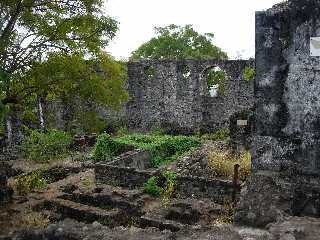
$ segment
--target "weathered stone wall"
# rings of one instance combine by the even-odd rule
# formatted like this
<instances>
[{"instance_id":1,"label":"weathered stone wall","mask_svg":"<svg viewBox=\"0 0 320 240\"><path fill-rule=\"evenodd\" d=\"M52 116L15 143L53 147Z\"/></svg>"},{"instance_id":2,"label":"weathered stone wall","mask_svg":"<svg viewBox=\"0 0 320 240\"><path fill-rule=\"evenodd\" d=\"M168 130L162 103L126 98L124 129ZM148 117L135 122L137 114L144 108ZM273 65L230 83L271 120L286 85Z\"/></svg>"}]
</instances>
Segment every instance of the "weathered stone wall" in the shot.
<instances>
[{"instance_id":1,"label":"weathered stone wall","mask_svg":"<svg viewBox=\"0 0 320 240\"><path fill-rule=\"evenodd\" d=\"M182 132L186 133L200 131L209 131L225 125L230 115L235 112L244 109L250 108L253 104L253 81L247 81L243 79L243 72L246 66L253 66L254 62L241 60L229 61L207 60L178 60L180 61L168 60L157 61L148 61L132 62L128 63L128 88L130 99L127 105L127 114L129 122L129 128L133 130L148 131L156 127L160 127L172 133L178 132ZM224 94L217 97L210 97L206 79L204 75L207 70L214 67L219 67L226 73L225 90ZM184 69L188 69L187 73Z\"/></svg>"},{"instance_id":2,"label":"weathered stone wall","mask_svg":"<svg viewBox=\"0 0 320 240\"><path fill-rule=\"evenodd\" d=\"M249 182L243 198L239 207L238 218L242 222L254 225L258 224L262 226L279 219L286 215L291 215L320 217L320 186L320 96L320 57L310 57L310 37L320 36L320 2L316 0L291 0L286 3L280 4L264 12L257 12L256 17L256 68L255 91L256 104L255 117L255 133L253 147L253 168L254 174Z\"/></svg>"}]
</instances>

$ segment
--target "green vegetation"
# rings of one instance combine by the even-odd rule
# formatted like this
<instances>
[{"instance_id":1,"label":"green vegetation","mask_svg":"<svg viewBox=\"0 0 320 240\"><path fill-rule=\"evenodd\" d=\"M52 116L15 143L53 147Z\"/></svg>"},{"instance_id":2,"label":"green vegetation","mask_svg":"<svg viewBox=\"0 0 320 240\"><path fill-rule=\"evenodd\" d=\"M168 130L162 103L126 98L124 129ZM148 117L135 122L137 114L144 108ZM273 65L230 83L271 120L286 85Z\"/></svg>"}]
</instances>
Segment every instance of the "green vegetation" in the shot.
<instances>
[{"instance_id":1,"label":"green vegetation","mask_svg":"<svg viewBox=\"0 0 320 240\"><path fill-rule=\"evenodd\" d=\"M228 128L221 128L213 133L205 134L201 136L201 139L205 140L220 141L227 141L229 138L230 132Z\"/></svg>"},{"instance_id":2,"label":"green vegetation","mask_svg":"<svg viewBox=\"0 0 320 240\"><path fill-rule=\"evenodd\" d=\"M120 142L115 139L112 138L109 134L103 133L98 137L94 152L93 157L96 161L110 161L113 157L118 155L122 153L126 148L126 144Z\"/></svg>"},{"instance_id":3,"label":"green vegetation","mask_svg":"<svg viewBox=\"0 0 320 240\"><path fill-rule=\"evenodd\" d=\"M22 144L22 148L26 158L32 160L40 162L47 162L51 160L55 160L66 156L68 152L68 148L70 145L72 140L69 134L59 130L53 129L49 129L49 131L43 132L36 130L31 130L30 134L27 136Z\"/></svg>"},{"instance_id":4,"label":"green vegetation","mask_svg":"<svg viewBox=\"0 0 320 240\"><path fill-rule=\"evenodd\" d=\"M250 81L254 79L256 73L254 68L250 67L246 66L248 67L245 67L243 74L243 78L247 81Z\"/></svg>"},{"instance_id":5,"label":"green vegetation","mask_svg":"<svg viewBox=\"0 0 320 240\"><path fill-rule=\"evenodd\" d=\"M162 188L158 186L159 178L160 177L153 176L148 179L148 180L144 185L144 192L149 194L155 197L159 197L162 191Z\"/></svg>"},{"instance_id":6,"label":"green vegetation","mask_svg":"<svg viewBox=\"0 0 320 240\"><path fill-rule=\"evenodd\" d=\"M124 64L115 60L109 55L102 51L114 36L118 29L118 23L113 19L103 14L101 10L104 4L104 0L74 0L66 1L62 0L50 1L35 0L31 1L11 0L0 0L1 13L4 17L0 25L0 121L6 113L3 106L15 106L24 111L23 116L29 121L37 120L37 114L34 110L38 100L50 101L54 99L64 100L66 104L70 104L70 99L79 98L84 101L88 101L113 107L117 107L127 99L127 93L123 85L126 80L126 72ZM95 131L101 129L101 122L97 121ZM93 118L92 114L88 113L88 118Z\"/></svg>"},{"instance_id":7,"label":"green vegetation","mask_svg":"<svg viewBox=\"0 0 320 240\"><path fill-rule=\"evenodd\" d=\"M114 140L119 143L131 145L139 149L148 150L152 156L151 160L153 167L158 167L164 164L174 161L183 154L199 146L201 142L199 138L192 136L180 136L158 135L151 135L135 134L130 135L125 135Z\"/></svg>"},{"instance_id":8,"label":"green vegetation","mask_svg":"<svg viewBox=\"0 0 320 240\"><path fill-rule=\"evenodd\" d=\"M209 88L215 85L218 85L218 92L219 94L223 94L225 91L225 84L226 76L225 72L220 69L215 67L216 68L211 68L206 71L205 74L207 80L207 84L208 88Z\"/></svg>"},{"instance_id":9,"label":"green vegetation","mask_svg":"<svg viewBox=\"0 0 320 240\"><path fill-rule=\"evenodd\" d=\"M147 42L141 45L137 50L132 53L131 60L148 59L219 59L228 59L227 54L217 47L212 43L215 34L209 33L201 34L197 32L193 29L192 25L180 26L172 24L164 27L156 27L155 30L157 36L153 38Z\"/></svg>"},{"instance_id":10,"label":"green vegetation","mask_svg":"<svg viewBox=\"0 0 320 240\"><path fill-rule=\"evenodd\" d=\"M23 174L16 178L14 186L18 194L22 195L26 195L34 190L39 189L44 189L47 185L47 183L44 177L43 178L42 170L38 170L28 174Z\"/></svg>"},{"instance_id":11,"label":"green vegetation","mask_svg":"<svg viewBox=\"0 0 320 240\"><path fill-rule=\"evenodd\" d=\"M171 171L167 171L162 173L161 177L165 178L164 179L164 185L159 187L160 177L153 176L148 179L148 180L144 185L144 192L149 194L155 197L161 197L161 200L164 205L167 205L172 197L173 194L175 189L176 181L176 173Z\"/></svg>"},{"instance_id":12,"label":"green vegetation","mask_svg":"<svg viewBox=\"0 0 320 240\"><path fill-rule=\"evenodd\" d=\"M98 137L96 146L93 155L95 160L107 160L114 156L121 154L127 145L133 146L139 149L147 150L152 154L151 162L154 167L158 167L162 165L176 160L180 156L186 152L190 151L191 149L199 146L201 142L199 138L191 136L172 136L156 134L152 135L135 134L129 135L124 135L114 138L107 134L103 134Z\"/></svg>"},{"instance_id":13,"label":"green vegetation","mask_svg":"<svg viewBox=\"0 0 320 240\"><path fill-rule=\"evenodd\" d=\"M163 205L167 206L170 201L170 200L172 197L175 189L176 181L176 173L171 171L167 171L161 174L163 175L161 176L165 177L166 183L163 189L162 188L161 196L161 200L163 204Z\"/></svg>"}]
</instances>

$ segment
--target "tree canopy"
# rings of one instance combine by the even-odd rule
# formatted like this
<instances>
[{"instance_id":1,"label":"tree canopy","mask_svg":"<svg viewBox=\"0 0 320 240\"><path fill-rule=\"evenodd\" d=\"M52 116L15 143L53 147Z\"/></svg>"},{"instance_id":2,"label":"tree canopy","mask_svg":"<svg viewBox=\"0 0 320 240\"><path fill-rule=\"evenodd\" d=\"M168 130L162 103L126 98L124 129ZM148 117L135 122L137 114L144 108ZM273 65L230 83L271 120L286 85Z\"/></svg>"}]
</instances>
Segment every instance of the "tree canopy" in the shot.
<instances>
[{"instance_id":1,"label":"tree canopy","mask_svg":"<svg viewBox=\"0 0 320 240\"><path fill-rule=\"evenodd\" d=\"M197 32L193 29L192 25L181 26L173 25L162 27L155 27L156 36L147 42L143 44L136 50L132 54L129 60L150 59L219 59L226 59L228 58L227 54L218 47L213 44L214 33L209 33L201 34Z\"/></svg>"},{"instance_id":2,"label":"tree canopy","mask_svg":"<svg viewBox=\"0 0 320 240\"><path fill-rule=\"evenodd\" d=\"M3 118L6 109L5 105L16 104L28 104L39 96L43 98L54 98L63 95L75 95L100 103L117 106L128 96L124 90L125 72L123 65L117 62L110 56L101 51L115 35L118 29L118 23L112 18L102 14L103 0L0 0L0 118Z\"/></svg>"}]
</instances>

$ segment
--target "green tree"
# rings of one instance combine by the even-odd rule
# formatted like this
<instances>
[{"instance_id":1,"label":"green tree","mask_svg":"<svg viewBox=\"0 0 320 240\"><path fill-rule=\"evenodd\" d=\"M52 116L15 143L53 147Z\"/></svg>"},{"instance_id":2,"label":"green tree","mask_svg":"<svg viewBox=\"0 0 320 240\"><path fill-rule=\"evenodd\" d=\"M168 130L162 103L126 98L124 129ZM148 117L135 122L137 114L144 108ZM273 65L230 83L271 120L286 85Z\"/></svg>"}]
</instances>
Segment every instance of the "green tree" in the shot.
<instances>
[{"instance_id":1,"label":"green tree","mask_svg":"<svg viewBox=\"0 0 320 240\"><path fill-rule=\"evenodd\" d=\"M212 59L210 58L219 59L226 59L228 58L226 53L212 43L214 34L210 33L201 34L197 32L193 29L192 25L181 26L173 25L174 24L164 27L155 27L156 36L147 42L141 45L137 50L132 53L130 60L149 59Z\"/></svg>"},{"instance_id":2,"label":"green tree","mask_svg":"<svg viewBox=\"0 0 320 240\"><path fill-rule=\"evenodd\" d=\"M127 97L123 84L126 78L123 65L117 62L110 56L101 51L115 35L119 24L112 18L102 14L103 0L0 0L0 118L2 118L8 106L21 106L29 117L36 101L40 98L51 99L59 97L68 97L77 96L91 101L116 107Z\"/></svg>"},{"instance_id":3,"label":"green tree","mask_svg":"<svg viewBox=\"0 0 320 240\"><path fill-rule=\"evenodd\" d=\"M111 18L102 14L100 10L103 4L103 0L57 0L53 1L49 0L1 0L0 5L0 15L2 16L0 20L0 81L1 93L3 97L2 104L13 103L21 101L24 97L36 92L40 88L33 85L31 86L28 81L34 81L34 79L28 79L31 70L43 62L57 64L57 55L61 54L61 58L65 58L69 55L70 61L74 60L76 54L78 61L82 57L93 59L98 59L102 48L113 38L117 30L117 22ZM69 76L68 72L75 73L75 69L79 69L79 64L66 66L63 76ZM51 65L53 69L58 68L62 72L61 64L57 66ZM56 79L50 83L56 84ZM48 71L48 76L52 72ZM71 79L65 79L70 82Z\"/></svg>"}]
</instances>

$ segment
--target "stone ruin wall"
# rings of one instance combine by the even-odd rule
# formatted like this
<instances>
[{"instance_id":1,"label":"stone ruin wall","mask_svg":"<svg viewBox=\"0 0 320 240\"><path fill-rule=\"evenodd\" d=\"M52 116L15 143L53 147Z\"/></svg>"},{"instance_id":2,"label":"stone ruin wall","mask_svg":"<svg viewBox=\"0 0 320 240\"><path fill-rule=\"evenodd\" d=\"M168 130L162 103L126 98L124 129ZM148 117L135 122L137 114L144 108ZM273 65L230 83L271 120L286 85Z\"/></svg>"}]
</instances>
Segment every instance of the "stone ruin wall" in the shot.
<instances>
[{"instance_id":1,"label":"stone ruin wall","mask_svg":"<svg viewBox=\"0 0 320 240\"><path fill-rule=\"evenodd\" d=\"M264 12L256 12L256 65L255 94L256 103L254 128L255 129L252 153L253 165L253 175L245 191L237 213L237 221L252 225L264 226L269 223L276 221L288 215L320 217L320 104L320 57L310 57L310 37L320 37L320 2L316 0L291 0L286 3L277 5Z\"/></svg>"},{"instance_id":2,"label":"stone ruin wall","mask_svg":"<svg viewBox=\"0 0 320 240\"><path fill-rule=\"evenodd\" d=\"M127 105L127 112L129 129L141 131L149 131L154 128L159 127L170 133L183 133L206 132L214 130L221 127L225 127L229 118L233 113L253 107L253 81L248 81L243 79L243 73L246 66L253 67L255 61L235 60L226 61L210 60L151 60L149 61L132 62L128 63L128 88L130 99ZM227 78L225 81L225 93L216 97L210 97L206 79L204 75L207 70L214 67L218 67L226 73ZM188 68L188 74L184 76L184 69Z\"/></svg>"}]
</instances>

